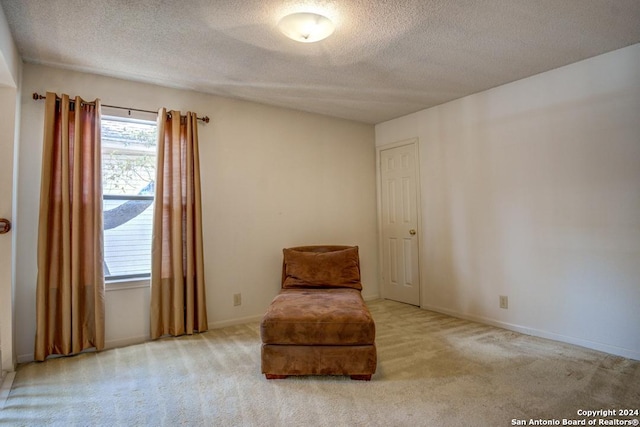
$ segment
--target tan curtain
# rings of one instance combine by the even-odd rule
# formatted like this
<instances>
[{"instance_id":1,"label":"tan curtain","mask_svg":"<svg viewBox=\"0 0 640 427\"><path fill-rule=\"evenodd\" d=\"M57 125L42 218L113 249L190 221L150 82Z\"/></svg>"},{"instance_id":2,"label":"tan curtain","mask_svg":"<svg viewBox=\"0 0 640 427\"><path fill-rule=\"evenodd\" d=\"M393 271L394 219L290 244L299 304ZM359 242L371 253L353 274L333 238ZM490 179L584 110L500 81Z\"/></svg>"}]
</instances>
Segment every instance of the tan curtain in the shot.
<instances>
[{"instance_id":1,"label":"tan curtain","mask_svg":"<svg viewBox=\"0 0 640 427\"><path fill-rule=\"evenodd\" d=\"M184 117L177 111L166 112L163 107L158 114L158 165L155 184L155 197L152 245L151 300L151 335L152 339L168 334L173 335L192 334L196 331L202 332L207 330L202 233L201 198L197 122L197 114L189 112Z\"/></svg>"},{"instance_id":2,"label":"tan curtain","mask_svg":"<svg viewBox=\"0 0 640 427\"><path fill-rule=\"evenodd\" d=\"M56 93L47 93L46 97L37 261L38 267L36 305L36 326L35 360L41 361L51 354L69 355L93 347L99 350L104 348L104 295L102 194L100 116L100 100L86 105L78 96L71 102L67 94L56 100Z\"/></svg>"}]
</instances>

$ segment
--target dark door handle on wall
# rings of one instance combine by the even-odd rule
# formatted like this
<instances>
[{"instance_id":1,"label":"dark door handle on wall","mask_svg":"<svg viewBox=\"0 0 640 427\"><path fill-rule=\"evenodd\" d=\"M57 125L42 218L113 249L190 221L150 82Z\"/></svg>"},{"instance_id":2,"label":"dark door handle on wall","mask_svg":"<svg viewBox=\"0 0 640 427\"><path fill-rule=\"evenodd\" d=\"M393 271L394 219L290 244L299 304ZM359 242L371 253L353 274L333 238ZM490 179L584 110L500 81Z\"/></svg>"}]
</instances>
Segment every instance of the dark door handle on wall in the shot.
<instances>
[{"instance_id":1,"label":"dark door handle on wall","mask_svg":"<svg viewBox=\"0 0 640 427\"><path fill-rule=\"evenodd\" d=\"M0 218L0 234L4 234L10 231L11 229L11 223L8 219Z\"/></svg>"}]
</instances>

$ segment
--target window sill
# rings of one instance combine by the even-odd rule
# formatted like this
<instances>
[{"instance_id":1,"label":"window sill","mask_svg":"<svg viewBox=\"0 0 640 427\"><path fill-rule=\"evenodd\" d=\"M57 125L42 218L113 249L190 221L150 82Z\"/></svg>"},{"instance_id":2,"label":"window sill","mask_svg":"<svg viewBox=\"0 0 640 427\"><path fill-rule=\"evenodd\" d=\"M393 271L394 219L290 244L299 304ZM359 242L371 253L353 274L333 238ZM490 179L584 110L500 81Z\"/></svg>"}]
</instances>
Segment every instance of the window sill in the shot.
<instances>
[{"instance_id":1,"label":"window sill","mask_svg":"<svg viewBox=\"0 0 640 427\"><path fill-rule=\"evenodd\" d=\"M150 288L150 278L137 278L135 279L128 279L112 280L106 281L105 286L105 291L112 291L133 289L140 288Z\"/></svg>"}]
</instances>

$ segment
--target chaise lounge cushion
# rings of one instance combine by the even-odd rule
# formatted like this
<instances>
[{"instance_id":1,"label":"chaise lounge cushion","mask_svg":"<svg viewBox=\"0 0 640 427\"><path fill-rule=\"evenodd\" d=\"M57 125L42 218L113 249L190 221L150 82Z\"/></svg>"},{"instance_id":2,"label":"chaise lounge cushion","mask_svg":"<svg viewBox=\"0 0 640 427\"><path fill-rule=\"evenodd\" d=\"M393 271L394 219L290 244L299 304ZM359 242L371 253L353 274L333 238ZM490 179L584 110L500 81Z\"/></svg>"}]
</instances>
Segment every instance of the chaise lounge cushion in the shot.
<instances>
[{"instance_id":1,"label":"chaise lounge cushion","mask_svg":"<svg viewBox=\"0 0 640 427\"><path fill-rule=\"evenodd\" d=\"M321 287L325 288L330 287L351 288L361 290L358 247L354 246L345 249L328 252L312 252L293 249L284 249L284 277L282 288Z\"/></svg>"},{"instance_id":2,"label":"chaise lounge cushion","mask_svg":"<svg viewBox=\"0 0 640 427\"><path fill-rule=\"evenodd\" d=\"M337 288L333 289L284 289L275 297L263 319L260 326L263 344L296 345L369 345L374 343L375 337L375 325L372 317L364 304L359 290L346 288Z\"/></svg>"}]
</instances>

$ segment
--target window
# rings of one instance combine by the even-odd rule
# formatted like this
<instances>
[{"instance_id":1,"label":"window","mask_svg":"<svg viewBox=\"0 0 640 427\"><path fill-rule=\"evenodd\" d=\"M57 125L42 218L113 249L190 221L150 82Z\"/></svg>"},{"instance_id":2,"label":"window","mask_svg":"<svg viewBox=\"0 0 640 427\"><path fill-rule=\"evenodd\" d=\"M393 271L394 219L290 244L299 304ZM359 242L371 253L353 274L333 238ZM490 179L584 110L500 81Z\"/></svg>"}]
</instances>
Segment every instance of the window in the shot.
<instances>
[{"instance_id":1,"label":"window","mask_svg":"<svg viewBox=\"0 0 640 427\"><path fill-rule=\"evenodd\" d=\"M104 229L104 264L105 278L109 281L149 277L151 269L151 245L156 159L157 127L156 122L108 116L101 116Z\"/></svg>"}]
</instances>

